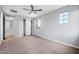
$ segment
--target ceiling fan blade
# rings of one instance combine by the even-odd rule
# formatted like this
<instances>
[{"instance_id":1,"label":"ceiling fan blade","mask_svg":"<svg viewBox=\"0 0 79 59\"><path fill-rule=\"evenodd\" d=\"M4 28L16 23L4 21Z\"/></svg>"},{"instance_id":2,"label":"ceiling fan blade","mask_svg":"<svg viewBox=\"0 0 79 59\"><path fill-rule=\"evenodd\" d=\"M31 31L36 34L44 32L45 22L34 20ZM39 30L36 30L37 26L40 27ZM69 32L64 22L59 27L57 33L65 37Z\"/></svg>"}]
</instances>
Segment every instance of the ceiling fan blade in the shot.
<instances>
[{"instance_id":1,"label":"ceiling fan blade","mask_svg":"<svg viewBox=\"0 0 79 59\"><path fill-rule=\"evenodd\" d=\"M34 11L32 11L27 14L29 14L33 13L38 14Z\"/></svg>"},{"instance_id":2,"label":"ceiling fan blade","mask_svg":"<svg viewBox=\"0 0 79 59\"><path fill-rule=\"evenodd\" d=\"M17 13L17 10L10 9L11 12Z\"/></svg>"},{"instance_id":3,"label":"ceiling fan blade","mask_svg":"<svg viewBox=\"0 0 79 59\"><path fill-rule=\"evenodd\" d=\"M31 5L32 10L33 12L33 5Z\"/></svg>"},{"instance_id":4,"label":"ceiling fan blade","mask_svg":"<svg viewBox=\"0 0 79 59\"><path fill-rule=\"evenodd\" d=\"M34 10L33 12L36 14L37 14Z\"/></svg>"},{"instance_id":5,"label":"ceiling fan blade","mask_svg":"<svg viewBox=\"0 0 79 59\"><path fill-rule=\"evenodd\" d=\"M27 14L31 14L33 12L31 11Z\"/></svg>"},{"instance_id":6,"label":"ceiling fan blade","mask_svg":"<svg viewBox=\"0 0 79 59\"><path fill-rule=\"evenodd\" d=\"M32 11L30 9L22 8L25 10Z\"/></svg>"},{"instance_id":7,"label":"ceiling fan blade","mask_svg":"<svg viewBox=\"0 0 79 59\"><path fill-rule=\"evenodd\" d=\"M33 10L36 11L42 11L42 9L37 9L39 10Z\"/></svg>"}]
</instances>

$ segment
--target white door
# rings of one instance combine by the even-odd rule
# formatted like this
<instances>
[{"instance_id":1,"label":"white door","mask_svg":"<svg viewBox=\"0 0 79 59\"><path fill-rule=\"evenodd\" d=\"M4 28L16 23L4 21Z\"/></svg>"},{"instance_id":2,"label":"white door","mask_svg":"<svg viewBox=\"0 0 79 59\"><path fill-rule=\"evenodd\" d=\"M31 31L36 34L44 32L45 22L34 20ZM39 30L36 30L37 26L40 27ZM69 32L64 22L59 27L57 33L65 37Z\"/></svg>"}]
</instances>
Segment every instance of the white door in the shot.
<instances>
[{"instance_id":1,"label":"white door","mask_svg":"<svg viewBox=\"0 0 79 59\"><path fill-rule=\"evenodd\" d=\"M26 35L31 35L31 20L27 19L29 20L26 20Z\"/></svg>"}]
</instances>

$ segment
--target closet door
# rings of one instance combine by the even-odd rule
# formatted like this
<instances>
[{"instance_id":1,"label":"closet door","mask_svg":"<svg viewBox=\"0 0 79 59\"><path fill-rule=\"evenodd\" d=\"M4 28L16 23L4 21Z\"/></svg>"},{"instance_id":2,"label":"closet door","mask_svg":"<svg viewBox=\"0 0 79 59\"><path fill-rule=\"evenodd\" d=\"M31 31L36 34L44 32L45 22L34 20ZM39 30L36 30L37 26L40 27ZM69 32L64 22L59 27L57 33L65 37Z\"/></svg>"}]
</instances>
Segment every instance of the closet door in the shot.
<instances>
[{"instance_id":1,"label":"closet door","mask_svg":"<svg viewBox=\"0 0 79 59\"><path fill-rule=\"evenodd\" d=\"M26 36L29 35L31 35L31 21L32 20L28 19L26 21Z\"/></svg>"}]
</instances>

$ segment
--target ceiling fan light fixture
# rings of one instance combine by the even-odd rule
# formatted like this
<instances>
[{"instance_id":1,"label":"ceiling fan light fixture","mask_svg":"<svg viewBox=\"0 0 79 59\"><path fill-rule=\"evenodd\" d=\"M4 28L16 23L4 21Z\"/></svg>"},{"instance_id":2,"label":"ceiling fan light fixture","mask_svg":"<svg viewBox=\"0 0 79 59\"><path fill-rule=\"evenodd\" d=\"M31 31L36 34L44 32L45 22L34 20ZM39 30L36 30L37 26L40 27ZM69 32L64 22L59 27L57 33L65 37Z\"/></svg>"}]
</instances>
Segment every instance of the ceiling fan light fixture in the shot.
<instances>
[{"instance_id":1,"label":"ceiling fan light fixture","mask_svg":"<svg viewBox=\"0 0 79 59\"><path fill-rule=\"evenodd\" d=\"M32 12L32 13L26 15L30 17L35 17L39 15L39 13L36 14ZM28 11L28 13L29 13L29 12Z\"/></svg>"},{"instance_id":2,"label":"ceiling fan light fixture","mask_svg":"<svg viewBox=\"0 0 79 59\"><path fill-rule=\"evenodd\" d=\"M30 5L31 9L30 9L23 8L23 10L31 11L27 13L29 14L34 13L34 14L38 14L36 13L43 10L41 9L39 9L35 10L33 5Z\"/></svg>"}]
</instances>

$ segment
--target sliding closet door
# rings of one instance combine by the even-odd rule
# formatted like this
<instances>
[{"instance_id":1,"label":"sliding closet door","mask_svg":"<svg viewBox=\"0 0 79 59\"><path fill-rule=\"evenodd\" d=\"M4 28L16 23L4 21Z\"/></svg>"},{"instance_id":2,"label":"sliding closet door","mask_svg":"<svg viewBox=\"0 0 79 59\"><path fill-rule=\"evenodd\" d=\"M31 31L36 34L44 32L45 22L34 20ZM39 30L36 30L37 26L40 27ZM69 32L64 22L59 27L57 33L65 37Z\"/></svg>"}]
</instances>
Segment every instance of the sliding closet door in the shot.
<instances>
[{"instance_id":1,"label":"sliding closet door","mask_svg":"<svg viewBox=\"0 0 79 59\"><path fill-rule=\"evenodd\" d=\"M31 21L32 20L28 19L26 21L26 35L31 35Z\"/></svg>"}]
</instances>

